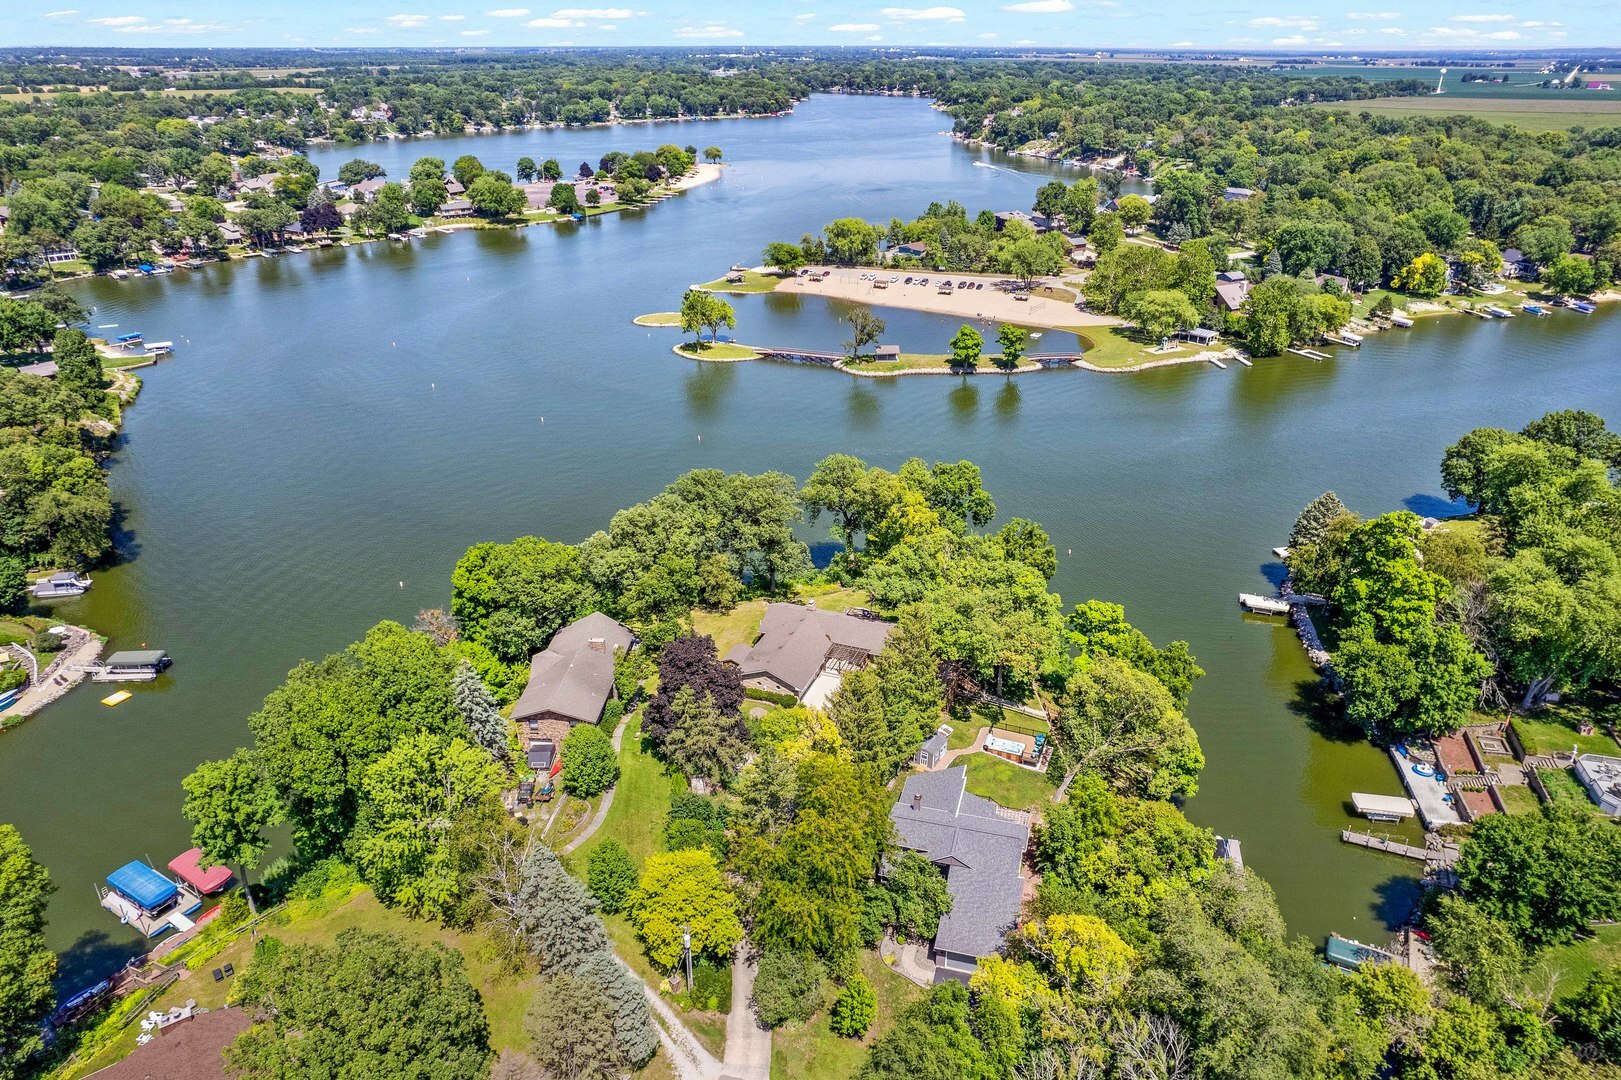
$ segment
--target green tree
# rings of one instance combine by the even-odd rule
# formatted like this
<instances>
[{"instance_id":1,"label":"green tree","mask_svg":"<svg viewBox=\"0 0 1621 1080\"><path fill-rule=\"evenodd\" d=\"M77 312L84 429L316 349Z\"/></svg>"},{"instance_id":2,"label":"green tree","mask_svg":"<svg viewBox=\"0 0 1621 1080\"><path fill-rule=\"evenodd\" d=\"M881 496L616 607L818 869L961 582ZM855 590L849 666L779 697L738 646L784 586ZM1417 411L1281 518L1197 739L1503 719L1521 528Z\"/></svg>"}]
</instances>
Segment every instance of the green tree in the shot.
<instances>
[{"instance_id":1,"label":"green tree","mask_svg":"<svg viewBox=\"0 0 1621 1080\"><path fill-rule=\"evenodd\" d=\"M1121 308L1121 314L1136 324L1152 338L1165 338L1181 330L1198 325L1198 313L1184 292L1173 290L1151 290L1127 297Z\"/></svg>"},{"instance_id":2,"label":"green tree","mask_svg":"<svg viewBox=\"0 0 1621 1080\"><path fill-rule=\"evenodd\" d=\"M830 223L824 230L828 257L835 263L847 265L872 262L876 259L878 243L882 235L879 229L857 218L843 218Z\"/></svg>"},{"instance_id":3,"label":"green tree","mask_svg":"<svg viewBox=\"0 0 1621 1080\"><path fill-rule=\"evenodd\" d=\"M482 750L458 738L420 732L402 738L365 771L359 820L351 846L357 865L382 902L422 916L448 919L465 900L472 876L480 868L461 837L488 827L501 812L495 798L500 786L501 772Z\"/></svg>"},{"instance_id":4,"label":"green tree","mask_svg":"<svg viewBox=\"0 0 1621 1080\"><path fill-rule=\"evenodd\" d=\"M1096 251L1101 255L1117 249L1124 241L1124 228L1118 215L1113 213L1096 214L1088 235L1088 240Z\"/></svg>"},{"instance_id":5,"label":"green tree","mask_svg":"<svg viewBox=\"0 0 1621 1080\"><path fill-rule=\"evenodd\" d=\"M672 970L682 955L683 932L690 932L693 952L726 961L744 934L736 913L736 900L723 882L712 853L705 848L674 852L653 854L646 861L637 888L630 898L629 917L653 964L662 969Z\"/></svg>"},{"instance_id":6,"label":"green tree","mask_svg":"<svg viewBox=\"0 0 1621 1080\"><path fill-rule=\"evenodd\" d=\"M102 398L105 378L99 353L80 330L64 329L55 334L52 354L58 365L57 383L78 394L87 407L91 407Z\"/></svg>"},{"instance_id":7,"label":"green tree","mask_svg":"<svg viewBox=\"0 0 1621 1080\"><path fill-rule=\"evenodd\" d=\"M819 959L805 952L784 948L772 948L765 951L760 960L753 991L751 1004L761 1025L773 1029L788 1023L805 1023L820 1010L824 1002L823 983L827 968Z\"/></svg>"},{"instance_id":8,"label":"green tree","mask_svg":"<svg viewBox=\"0 0 1621 1080\"><path fill-rule=\"evenodd\" d=\"M365 207L364 215L366 222L379 232L388 233L399 232L410 224L410 212L404 188L397 183L388 183L378 190L373 202Z\"/></svg>"},{"instance_id":9,"label":"green tree","mask_svg":"<svg viewBox=\"0 0 1621 1080\"><path fill-rule=\"evenodd\" d=\"M1542 280L1553 292L1563 295L1584 295L1592 291L1595 285L1595 275L1593 261L1573 255L1564 255L1545 267L1542 273Z\"/></svg>"},{"instance_id":10,"label":"green tree","mask_svg":"<svg viewBox=\"0 0 1621 1080\"><path fill-rule=\"evenodd\" d=\"M983 336L968 325L962 325L950 341L950 358L952 367L971 370L977 367L983 347Z\"/></svg>"},{"instance_id":11,"label":"green tree","mask_svg":"<svg viewBox=\"0 0 1621 1080\"><path fill-rule=\"evenodd\" d=\"M619 775L618 762L609 736L596 724L577 724L572 727L562 744L562 785L565 791L584 799L593 798L614 785Z\"/></svg>"},{"instance_id":12,"label":"green tree","mask_svg":"<svg viewBox=\"0 0 1621 1080\"><path fill-rule=\"evenodd\" d=\"M1116 204L1116 212L1123 227L1129 232L1135 232L1146 224L1152 214L1152 205L1140 195L1129 194L1120 198Z\"/></svg>"},{"instance_id":13,"label":"green tree","mask_svg":"<svg viewBox=\"0 0 1621 1080\"><path fill-rule=\"evenodd\" d=\"M577 191L573 183L565 182L556 182L551 190L548 199L547 205L565 215L573 215L582 212Z\"/></svg>"},{"instance_id":14,"label":"green tree","mask_svg":"<svg viewBox=\"0 0 1621 1080\"><path fill-rule=\"evenodd\" d=\"M875 1043L857 1075L858 1080L988 1080L997 1075L971 1026L968 990L955 980L935 985L927 996L902 1010L893 1027Z\"/></svg>"},{"instance_id":15,"label":"green tree","mask_svg":"<svg viewBox=\"0 0 1621 1080\"><path fill-rule=\"evenodd\" d=\"M772 242L767 245L762 256L765 265L774 266L782 275L791 276L806 264L806 258L802 249L797 245L780 242Z\"/></svg>"},{"instance_id":16,"label":"green tree","mask_svg":"<svg viewBox=\"0 0 1621 1080\"><path fill-rule=\"evenodd\" d=\"M1392 286L1397 289L1407 291L1419 297L1432 298L1439 296L1447 285L1447 270L1445 261L1435 253L1426 252L1416 257L1392 277Z\"/></svg>"},{"instance_id":17,"label":"green tree","mask_svg":"<svg viewBox=\"0 0 1621 1080\"><path fill-rule=\"evenodd\" d=\"M895 763L912 748L899 748L894 745L888 723L878 675L869 668L846 674L828 702L827 712L840 732L842 744L857 762L873 765L886 775L893 774Z\"/></svg>"},{"instance_id":18,"label":"green tree","mask_svg":"<svg viewBox=\"0 0 1621 1080\"><path fill-rule=\"evenodd\" d=\"M674 694L670 707L674 720L673 728L664 736L663 749L666 759L691 777L700 777L716 785L724 785L735 772L747 752L747 746L739 734L737 717L718 708L711 694L699 697L692 686L683 686Z\"/></svg>"},{"instance_id":19,"label":"green tree","mask_svg":"<svg viewBox=\"0 0 1621 1080\"><path fill-rule=\"evenodd\" d=\"M527 184L532 182L536 179L538 171L537 165L533 158L528 156L523 156L518 159L515 169L516 178L519 182Z\"/></svg>"},{"instance_id":20,"label":"green tree","mask_svg":"<svg viewBox=\"0 0 1621 1080\"><path fill-rule=\"evenodd\" d=\"M1055 735L1064 754L1067 780L1082 770L1096 770L1121 791L1143 797L1165 799L1190 796L1197 791L1197 777L1205 761L1196 736L1169 690L1157 678L1105 653L1070 680Z\"/></svg>"},{"instance_id":21,"label":"green tree","mask_svg":"<svg viewBox=\"0 0 1621 1080\"><path fill-rule=\"evenodd\" d=\"M0 611L16 612L25 606L29 597L29 580L27 574L28 567L26 561L16 556L0 555Z\"/></svg>"},{"instance_id":22,"label":"green tree","mask_svg":"<svg viewBox=\"0 0 1621 1080\"><path fill-rule=\"evenodd\" d=\"M239 749L227 759L203 763L183 780L186 797L181 811L193 823L192 842L211 864L235 867L252 911L257 912L245 871L256 867L268 846L263 830L279 822L282 810L253 750Z\"/></svg>"},{"instance_id":23,"label":"green tree","mask_svg":"<svg viewBox=\"0 0 1621 1080\"><path fill-rule=\"evenodd\" d=\"M1527 964L1525 949L1509 925L1491 916L1470 902L1454 895L1441 895L1427 921L1437 958L1448 983L1477 1002L1495 1008L1509 1002L1522 986Z\"/></svg>"},{"instance_id":24,"label":"green tree","mask_svg":"<svg viewBox=\"0 0 1621 1080\"><path fill-rule=\"evenodd\" d=\"M533 1058L557 1080L619 1080L629 1069L616 1035L612 1006L602 988L568 972L557 972L542 980L523 1019Z\"/></svg>"},{"instance_id":25,"label":"green tree","mask_svg":"<svg viewBox=\"0 0 1621 1080\"><path fill-rule=\"evenodd\" d=\"M857 537L867 532L887 513L897 494L897 483L893 475L849 454L833 454L818 462L799 494L807 521L815 523L823 512L835 518L834 533L842 543L847 554L855 554Z\"/></svg>"},{"instance_id":26,"label":"green tree","mask_svg":"<svg viewBox=\"0 0 1621 1080\"><path fill-rule=\"evenodd\" d=\"M408 173L408 179L413 182L429 179L443 181L446 173L445 164L443 160L437 157L425 156L416 160L412 165Z\"/></svg>"},{"instance_id":27,"label":"green tree","mask_svg":"<svg viewBox=\"0 0 1621 1080\"><path fill-rule=\"evenodd\" d=\"M1029 330L1004 322L999 328L997 338L1001 351L996 360L998 366L1010 371L1017 367L1026 350L1029 339Z\"/></svg>"},{"instance_id":28,"label":"green tree","mask_svg":"<svg viewBox=\"0 0 1621 1080\"><path fill-rule=\"evenodd\" d=\"M386 175L385 171L382 166L372 162L356 158L346 162L339 168L337 178L343 185L353 185L367 180Z\"/></svg>"},{"instance_id":29,"label":"green tree","mask_svg":"<svg viewBox=\"0 0 1621 1080\"><path fill-rule=\"evenodd\" d=\"M509 177L499 172L486 172L479 175L467 188L466 196L477 212L486 217L497 218L507 217L523 210L527 204L525 194L513 185Z\"/></svg>"},{"instance_id":30,"label":"green tree","mask_svg":"<svg viewBox=\"0 0 1621 1080\"><path fill-rule=\"evenodd\" d=\"M1524 942L1533 947L1569 941L1594 920L1612 920L1621 914L1621 838L1581 807L1555 803L1535 815L1493 815L1479 820L1465 841L1458 865L1459 894L1487 915L1504 923Z\"/></svg>"},{"instance_id":31,"label":"green tree","mask_svg":"<svg viewBox=\"0 0 1621 1080\"><path fill-rule=\"evenodd\" d=\"M408 189L408 202L412 211L423 218L437 214L448 198L448 192L444 180L437 176L430 176L412 180Z\"/></svg>"},{"instance_id":32,"label":"green tree","mask_svg":"<svg viewBox=\"0 0 1621 1080\"><path fill-rule=\"evenodd\" d=\"M915 852L902 851L888 859L882 882L866 889L864 918L873 926L869 939L875 941L885 927L893 929L902 940L926 941L935 937L941 919L952 910L954 900L939 869L925 857Z\"/></svg>"},{"instance_id":33,"label":"green tree","mask_svg":"<svg viewBox=\"0 0 1621 1080\"><path fill-rule=\"evenodd\" d=\"M702 330L709 329L712 343L717 339L719 328L736 326L735 311L730 303L710 293L698 290L688 290L683 297L680 309L680 324L683 331L693 333L696 339Z\"/></svg>"},{"instance_id":34,"label":"green tree","mask_svg":"<svg viewBox=\"0 0 1621 1080\"><path fill-rule=\"evenodd\" d=\"M23 1076L29 1059L44 1046L38 1023L50 1012L55 1000L53 984L57 969L57 955L46 945L44 934L49 896L55 889L47 870L33 859L32 852L12 825L0 824L0 1079L9 1080Z\"/></svg>"},{"instance_id":35,"label":"green tree","mask_svg":"<svg viewBox=\"0 0 1621 1080\"><path fill-rule=\"evenodd\" d=\"M1607 430L1605 420L1597 415L1581 410L1562 410L1548 413L1527 425L1520 433L1525 437L1570 449L1580 458L1601 461L1613 467L1621 467L1621 435Z\"/></svg>"},{"instance_id":36,"label":"green tree","mask_svg":"<svg viewBox=\"0 0 1621 1080\"><path fill-rule=\"evenodd\" d=\"M1485 502L1490 476L1488 472L1493 454L1504 445L1519 441L1520 437L1510 432L1494 428L1477 428L1462 437L1445 451L1440 468L1443 489L1449 498L1465 500L1482 512L1489 510Z\"/></svg>"},{"instance_id":37,"label":"green tree","mask_svg":"<svg viewBox=\"0 0 1621 1080\"><path fill-rule=\"evenodd\" d=\"M451 167L451 171L457 181L466 189L470 189L474 181L486 171L480 160L475 155L462 155L455 160Z\"/></svg>"},{"instance_id":38,"label":"green tree","mask_svg":"<svg viewBox=\"0 0 1621 1080\"><path fill-rule=\"evenodd\" d=\"M521 660L543 647L561 627L590 611L597 596L586 580L579 550L571 546L530 536L503 543L474 544L458 561L452 573L452 612L468 638L485 643L504 661Z\"/></svg>"},{"instance_id":39,"label":"green tree","mask_svg":"<svg viewBox=\"0 0 1621 1080\"><path fill-rule=\"evenodd\" d=\"M847 320L851 329L851 337L843 343L843 347L849 354L852 361L858 358L862 348L877 341L885 333L886 327L884 320L865 307L860 307L853 310Z\"/></svg>"},{"instance_id":40,"label":"green tree","mask_svg":"<svg viewBox=\"0 0 1621 1080\"><path fill-rule=\"evenodd\" d=\"M703 150L703 155L706 161L712 163L719 163L723 157L723 152L721 148L711 145Z\"/></svg>"},{"instance_id":41,"label":"green tree","mask_svg":"<svg viewBox=\"0 0 1621 1080\"><path fill-rule=\"evenodd\" d=\"M541 179L549 181L556 181L562 178L561 166L557 160L548 158L541 163L540 170Z\"/></svg>"},{"instance_id":42,"label":"green tree","mask_svg":"<svg viewBox=\"0 0 1621 1080\"><path fill-rule=\"evenodd\" d=\"M464 659L457 664L453 684L455 707L466 726L469 740L483 749L498 764L506 768L510 751L508 721L500 713L495 699L471 663Z\"/></svg>"},{"instance_id":43,"label":"green tree","mask_svg":"<svg viewBox=\"0 0 1621 1080\"><path fill-rule=\"evenodd\" d=\"M236 1075L257 1080L316 1075L336 1077L434 1077L443 1080L484 1080L491 1060L488 1026L477 990L469 982L461 955L440 944L413 945L393 935L350 929L339 932L335 945L305 944L286 946L257 959L237 988L243 1004L260 1008L258 1021L225 1050L226 1061Z\"/></svg>"},{"instance_id":44,"label":"green tree","mask_svg":"<svg viewBox=\"0 0 1621 1080\"><path fill-rule=\"evenodd\" d=\"M850 977L840 991L831 1010L830 1027L835 1033L848 1038L862 1038L876 1017L877 999L871 983L864 975L857 974Z\"/></svg>"},{"instance_id":45,"label":"green tree","mask_svg":"<svg viewBox=\"0 0 1621 1080\"><path fill-rule=\"evenodd\" d=\"M588 887L599 902L604 914L613 914L623 909L637 884L638 876L634 863L625 845L615 838L608 838L593 848L588 859L587 868Z\"/></svg>"},{"instance_id":46,"label":"green tree","mask_svg":"<svg viewBox=\"0 0 1621 1080\"><path fill-rule=\"evenodd\" d=\"M1591 1044L1606 1061L1621 1061L1621 968L1610 967L1594 971L1579 990L1558 1002L1558 1015L1568 1031L1578 1039Z\"/></svg>"}]
</instances>

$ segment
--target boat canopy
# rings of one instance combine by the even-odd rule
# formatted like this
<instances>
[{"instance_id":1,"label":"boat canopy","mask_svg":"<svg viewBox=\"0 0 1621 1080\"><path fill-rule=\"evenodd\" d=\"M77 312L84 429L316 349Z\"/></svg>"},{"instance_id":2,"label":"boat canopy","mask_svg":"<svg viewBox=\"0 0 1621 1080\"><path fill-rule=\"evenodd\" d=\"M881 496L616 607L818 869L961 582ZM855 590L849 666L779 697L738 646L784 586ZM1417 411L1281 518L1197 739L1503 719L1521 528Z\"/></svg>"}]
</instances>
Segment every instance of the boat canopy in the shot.
<instances>
[{"instance_id":1,"label":"boat canopy","mask_svg":"<svg viewBox=\"0 0 1621 1080\"><path fill-rule=\"evenodd\" d=\"M116 652L107 658L106 663L108 667L154 667L159 665L167 658L167 654L161 650L128 650Z\"/></svg>"},{"instance_id":2,"label":"boat canopy","mask_svg":"<svg viewBox=\"0 0 1621 1080\"><path fill-rule=\"evenodd\" d=\"M1415 813L1411 800L1407 798L1357 792L1352 792L1353 806L1359 814L1404 817L1409 817Z\"/></svg>"},{"instance_id":3,"label":"boat canopy","mask_svg":"<svg viewBox=\"0 0 1621 1080\"><path fill-rule=\"evenodd\" d=\"M220 890L231 880L232 872L227 866L215 866L204 869L201 848L193 847L168 863L169 869L201 894L208 895Z\"/></svg>"},{"instance_id":4,"label":"boat canopy","mask_svg":"<svg viewBox=\"0 0 1621 1080\"><path fill-rule=\"evenodd\" d=\"M109 875L106 880L109 886L119 894L145 910L154 910L175 897L180 889L176 884L145 863L138 860L132 860Z\"/></svg>"}]
</instances>

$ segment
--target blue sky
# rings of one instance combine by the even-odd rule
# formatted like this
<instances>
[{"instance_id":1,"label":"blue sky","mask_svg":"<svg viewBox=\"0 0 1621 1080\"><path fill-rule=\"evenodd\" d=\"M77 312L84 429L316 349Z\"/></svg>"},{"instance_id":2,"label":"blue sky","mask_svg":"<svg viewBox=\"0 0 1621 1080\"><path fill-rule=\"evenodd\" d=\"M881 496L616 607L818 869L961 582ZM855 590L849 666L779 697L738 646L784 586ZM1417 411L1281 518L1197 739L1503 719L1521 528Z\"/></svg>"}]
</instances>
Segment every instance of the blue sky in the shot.
<instances>
[{"instance_id":1,"label":"blue sky","mask_svg":"<svg viewBox=\"0 0 1621 1080\"><path fill-rule=\"evenodd\" d=\"M1135 0L957 0L950 4L841 0L737 0L723 5L699 0L641 0L632 6L493 6L516 0L488 0L489 6L449 0L334 3L328 0L119 0L4 0L0 45L190 46L426 46L795 44L1149 47L1371 51L1423 48L1543 48L1575 43L1591 48L1618 37L1618 4L1474 3L1466 1L1348 0L1350 7L1286 0L1215 5L1207 0L1161 0L1148 7ZM619 0L558 0L561 4L615 3Z\"/></svg>"}]
</instances>

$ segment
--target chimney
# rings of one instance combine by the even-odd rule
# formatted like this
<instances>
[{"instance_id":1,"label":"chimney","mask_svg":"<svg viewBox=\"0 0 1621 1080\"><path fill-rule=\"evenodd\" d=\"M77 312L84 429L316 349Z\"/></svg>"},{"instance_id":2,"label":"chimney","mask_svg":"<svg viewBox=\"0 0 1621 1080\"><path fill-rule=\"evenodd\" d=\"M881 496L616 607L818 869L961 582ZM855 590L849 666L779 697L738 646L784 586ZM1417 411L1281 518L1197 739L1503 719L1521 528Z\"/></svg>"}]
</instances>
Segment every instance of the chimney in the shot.
<instances>
[{"instance_id":1,"label":"chimney","mask_svg":"<svg viewBox=\"0 0 1621 1080\"><path fill-rule=\"evenodd\" d=\"M914 811L921 808L922 797L921 792L912 796L912 807Z\"/></svg>"},{"instance_id":2,"label":"chimney","mask_svg":"<svg viewBox=\"0 0 1621 1080\"><path fill-rule=\"evenodd\" d=\"M605 639L601 638L593 638L588 641L588 647L599 652L607 652Z\"/></svg>"}]
</instances>

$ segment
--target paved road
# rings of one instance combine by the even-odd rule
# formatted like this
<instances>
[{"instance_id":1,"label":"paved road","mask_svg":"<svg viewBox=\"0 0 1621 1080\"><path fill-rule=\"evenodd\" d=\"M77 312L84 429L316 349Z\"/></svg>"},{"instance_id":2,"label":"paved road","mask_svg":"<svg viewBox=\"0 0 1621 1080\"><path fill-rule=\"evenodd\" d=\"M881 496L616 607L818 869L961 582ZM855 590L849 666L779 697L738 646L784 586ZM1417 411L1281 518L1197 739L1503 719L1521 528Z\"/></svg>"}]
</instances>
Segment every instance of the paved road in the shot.
<instances>
[{"instance_id":1,"label":"paved road","mask_svg":"<svg viewBox=\"0 0 1621 1080\"><path fill-rule=\"evenodd\" d=\"M727 1026L724 1060L724 1080L769 1080L771 1069L771 1031L759 1024L751 1005L752 994L757 965L751 957L748 942L741 942L734 957L732 972L732 1000Z\"/></svg>"},{"instance_id":2,"label":"paved road","mask_svg":"<svg viewBox=\"0 0 1621 1080\"><path fill-rule=\"evenodd\" d=\"M602 825L614 800L615 789L611 788L604 793L597 810L584 832L568 843L560 851L560 855L566 855L577 849L594 835ZM611 742L616 758L621 749L623 735L630 718L628 714L620 722L613 733Z\"/></svg>"}]
</instances>

